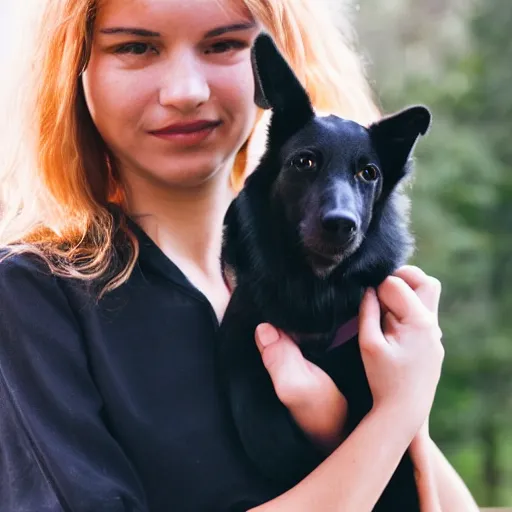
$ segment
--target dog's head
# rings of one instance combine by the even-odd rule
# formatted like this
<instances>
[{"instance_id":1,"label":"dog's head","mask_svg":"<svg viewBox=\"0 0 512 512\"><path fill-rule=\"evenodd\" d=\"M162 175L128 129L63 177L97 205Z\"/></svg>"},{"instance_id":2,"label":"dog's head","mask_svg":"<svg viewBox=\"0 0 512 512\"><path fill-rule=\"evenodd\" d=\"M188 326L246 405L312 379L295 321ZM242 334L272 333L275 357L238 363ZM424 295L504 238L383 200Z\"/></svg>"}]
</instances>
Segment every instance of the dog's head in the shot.
<instances>
[{"instance_id":1,"label":"dog's head","mask_svg":"<svg viewBox=\"0 0 512 512\"><path fill-rule=\"evenodd\" d=\"M360 247L378 210L408 172L408 162L418 137L426 133L431 121L430 113L424 106L413 106L384 119L366 128L356 123L333 115L322 117L316 116L307 93L275 46L271 38L264 34L258 37L253 48L253 64L256 82L256 102L260 107L272 109L272 116L268 132L267 151L255 173L265 173L271 186L271 201L278 202L288 224L297 234L308 261L317 275L326 276Z\"/></svg>"}]
</instances>

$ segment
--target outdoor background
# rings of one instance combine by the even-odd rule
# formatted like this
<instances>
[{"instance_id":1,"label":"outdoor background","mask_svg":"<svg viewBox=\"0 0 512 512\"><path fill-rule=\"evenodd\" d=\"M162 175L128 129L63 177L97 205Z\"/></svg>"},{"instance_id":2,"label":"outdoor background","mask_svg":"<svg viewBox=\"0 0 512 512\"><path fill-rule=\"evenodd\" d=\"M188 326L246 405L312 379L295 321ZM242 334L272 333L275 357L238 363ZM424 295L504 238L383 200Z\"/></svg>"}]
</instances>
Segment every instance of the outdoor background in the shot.
<instances>
[{"instance_id":1,"label":"outdoor background","mask_svg":"<svg viewBox=\"0 0 512 512\"><path fill-rule=\"evenodd\" d=\"M464 479L481 506L512 506L512 291L512 80L512 0L362 0L347 5L357 30L359 48L366 59L368 72L383 112L389 113L412 103L426 104L434 112L431 133L417 146L416 180L412 188L413 226L418 242L414 262L443 282L441 321L446 349L444 370L431 419L433 436ZM14 43L31 35L21 30L14 15L15 11L31 11L41 0L0 0L0 92L7 90L18 61ZM2 127L8 130L12 119Z\"/></svg>"},{"instance_id":2,"label":"outdoor background","mask_svg":"<svg viewBox=\"0 0 512 512\"><path fill-rule=\"evenodd\" d=\"M429 136L417 145L416 177L412 189L413 225L417 240L415 263L442 281L443 289L440 318L446 350L444 370L431 418L431 434L463 477L481 506L512 506L512 102L512 0L362 0L351 9L356 24L359 46L368 63L368 71L384 112L391 112L412 103L426 104L433 111L433 123Z\"/></svg>"}]
</instances>

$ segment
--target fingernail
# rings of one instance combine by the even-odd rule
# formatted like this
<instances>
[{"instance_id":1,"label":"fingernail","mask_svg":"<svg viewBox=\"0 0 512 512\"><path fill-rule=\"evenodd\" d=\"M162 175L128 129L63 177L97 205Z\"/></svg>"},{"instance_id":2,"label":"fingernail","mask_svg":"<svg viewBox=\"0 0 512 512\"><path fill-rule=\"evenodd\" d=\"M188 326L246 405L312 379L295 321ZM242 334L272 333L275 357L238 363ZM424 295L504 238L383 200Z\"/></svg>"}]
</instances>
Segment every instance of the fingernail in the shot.
<instances>
[{"instance_id":1,"label":"fingernail","mask_svg":"<svg viewBox=\"0 0 512 512\"><path fill-rule=\"evenodd\" d=\"M376 297L376 290L373 288L370 287L366 289L366 294L371 297Z\"/></svg>"},{"instance_id":2,"label":"fingernail","mask_svg":"<svg viewBox=\"0 0 512 512\"><path fill-rule=\"evenodd\" d=\"M261 345L265 347L279 340L279 332L270 324L266 323L258 325L257 329L257 333L258 339Z\"/></svg>"}]
</instances>

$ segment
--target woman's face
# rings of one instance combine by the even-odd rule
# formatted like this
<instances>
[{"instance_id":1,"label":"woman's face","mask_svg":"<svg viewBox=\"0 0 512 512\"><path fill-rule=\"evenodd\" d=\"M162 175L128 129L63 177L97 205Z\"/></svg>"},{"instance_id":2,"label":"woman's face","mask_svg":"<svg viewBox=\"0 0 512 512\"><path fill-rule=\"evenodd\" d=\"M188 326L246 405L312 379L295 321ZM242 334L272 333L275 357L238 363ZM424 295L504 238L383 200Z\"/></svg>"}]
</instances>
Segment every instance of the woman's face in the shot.
<instances>
[{"instance_id":1,"label":"woman's face","mask_svg":"<svg viewBox=\"0 0 512 512\"><path fill-rule=\"evenodd\" d=\"M105 141L119 161L123 178L130 180L130 172L160 185L189 187L201 184L232 164L234 155L247 138L255 122L254 85L249 49L260 30L240 0L106 0L100 4L94 30L91 58L83 78L86 101L94 123Z\"/></svg>"}]
</instances>

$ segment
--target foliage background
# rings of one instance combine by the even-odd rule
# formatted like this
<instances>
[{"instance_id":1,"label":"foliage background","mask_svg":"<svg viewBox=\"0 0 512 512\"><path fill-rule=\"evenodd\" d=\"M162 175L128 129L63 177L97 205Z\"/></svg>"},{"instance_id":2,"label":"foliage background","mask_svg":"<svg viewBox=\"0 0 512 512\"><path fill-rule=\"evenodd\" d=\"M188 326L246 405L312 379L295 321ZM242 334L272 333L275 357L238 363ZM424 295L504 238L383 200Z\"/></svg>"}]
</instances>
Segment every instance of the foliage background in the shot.
<instances>
[{"instance_id":1,"label":"foliage background","mask_svg":"<svg viewBox=\"0 0 512 512\"><path fill-rule=\"evenodd\" d=\"M412 103L426 104L433 112L433 124L429 135L419 143L416 153L416 176L411 190L413 227L417 240L417 250L413 262L442 281L443 289L440 317L446 351L444 370L431 418L433 436L464 479L481 506L512 506L512 290L512 79L512 2L508 0L362 0L349 6L358 33L358 46L367 61L367 71L383 111L389 113Z\"/></svg>"}]
</instances>

